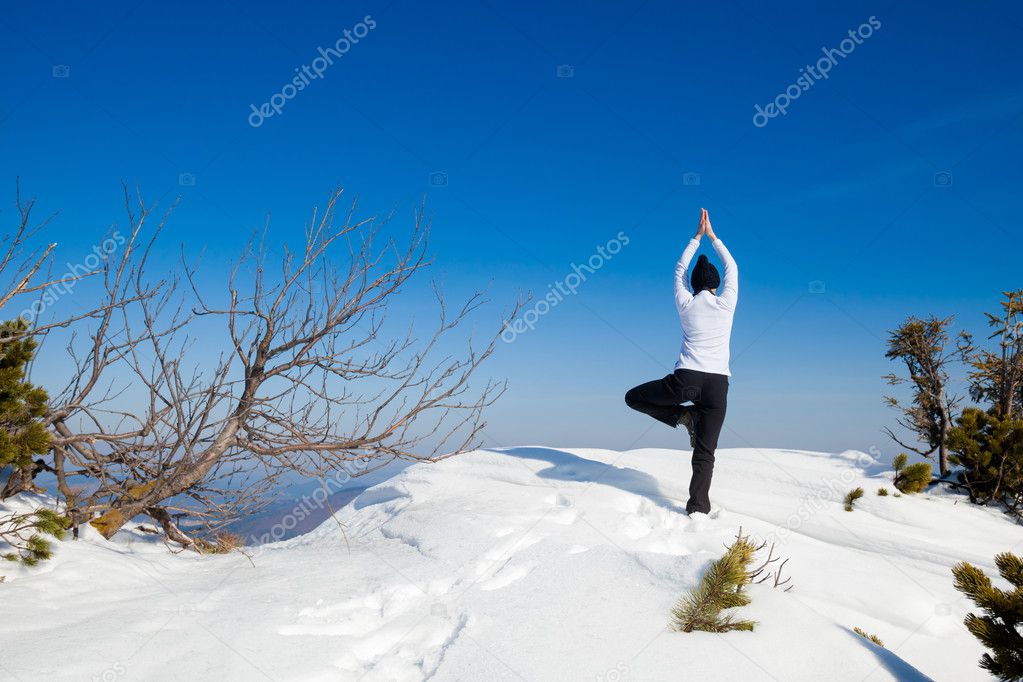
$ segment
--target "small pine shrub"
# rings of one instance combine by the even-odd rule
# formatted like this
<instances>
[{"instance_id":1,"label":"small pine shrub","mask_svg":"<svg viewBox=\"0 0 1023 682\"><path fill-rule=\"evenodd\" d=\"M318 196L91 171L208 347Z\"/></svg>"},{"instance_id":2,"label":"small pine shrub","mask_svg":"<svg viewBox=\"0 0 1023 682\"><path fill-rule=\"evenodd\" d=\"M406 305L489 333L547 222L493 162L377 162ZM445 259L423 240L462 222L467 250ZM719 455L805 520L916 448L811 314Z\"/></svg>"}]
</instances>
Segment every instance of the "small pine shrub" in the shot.
<instances>
[{"instance_id":1,"label":"small pine shrub","mask_svg":"<svg viewBox=\"0 0 1023 682\"><path fill-rule=\"evenodd\" d=\"M0 558L10 561L20 561L26 565L33 566L52 557L52 546L47 537L51 537L62 541L65 532L71 525L70 519L48 509L41 509L31 514L13 515L0 520L0 543L8 546L9 550L0 556Z\"/></svg>"},{"instance_id":2,"label":"small pine shrub","mask_svg":"<svg viewBox=\"0 0 1023 682\"><path fill-rule=\"evenodd\" d=\"M724 556L713 563L701 580L700 584L688 595L681 598L672 610L672 630L690 633L695 630L720 633L736 630L752 631L756 623L749 620L736 620L730 615L721 615L723 610L744 606L750 604L750 597L740 590L750 581L750 566L757 548L748 538L740 535L732 545L728 547Z\"/></svg>"},{"instance_id":3,"label":"small pine shrub","mask_svg":"<svg viewBox=\"0 0 1023 682\"><path fill-rule=\"evenodd\" d=\"M873 634L868 633L860 628L855 626L853 629L855 633L881 647L885 648L882 640L877 636Z\"/></svg>"},{"instance_id":4,"label":"small pine shrub","mask_svg":"<svg viewBox=\"0 0 1023 682\"><path fill-rule=\"evenodd\" d=\"M1023 679L1023 636L1019 629L1023 622L1023 558L1007 552L996 555L995 562L1001 576L1015 588L1009 592L995 587L982 570L963 561L952 569L955 588L969 598L984 611L983 615L969 613L964 620L967 629L991 651L980 658L979 665L1004 681Z\"/></svg>"},{"instance_id":5,"label":"small pine shrub","mask_svg":"<svg viewBox=\"0 0 1023 682\"><path fill-rule=\"evenodd\" d=\"M888 496L889 494L887 488L883 487L880 487L877 491L877 495L880 496Z\"/></svg>"},{"instance_id":6,"label":"small pine shrub","mask_svg":"<svg viewBox=\"0 0 1023 682\"><path fill-rule=\"evenodd\" d=\"M902 496L900 493L897 492L893 494L893 497L898 498Z\"/></svg>"},{"instance_id":7,"label":"small pine shrub","mask_svg":"<svg viewBox=\"0 0 1023 682\"><path fill-rule=\"evenodd\" d=\"M844 502L846 511L849 512L853 511L853 506L856 501L864 496L864 491L862 487L858 487L849 491L845 497Z\"/></svg>"},{"instance_id":8,"label":"small pine shrub","mask_svg":"<svg viewBox=\"0 0 1023 682\"><path fill-rule=\"evenodd\" d=\"M908 457L905 453L901 453L893 459L893 467L895 474L893 485L903 493L909 494L922 492L930 483L933 473L931 465L925 462L915 463L907 466Z\"/></svg>"}]
</instances>

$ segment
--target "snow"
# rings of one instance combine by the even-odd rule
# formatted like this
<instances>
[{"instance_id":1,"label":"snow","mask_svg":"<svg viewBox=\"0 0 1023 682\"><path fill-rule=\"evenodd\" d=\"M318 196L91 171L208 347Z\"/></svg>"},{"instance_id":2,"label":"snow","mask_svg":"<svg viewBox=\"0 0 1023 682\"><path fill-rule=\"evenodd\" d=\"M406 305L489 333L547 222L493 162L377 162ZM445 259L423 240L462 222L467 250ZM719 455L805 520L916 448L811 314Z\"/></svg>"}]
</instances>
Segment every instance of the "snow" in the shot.
<instances>
[{"instance_id":1,"label":"snow","mask_svg":"<svg viewBox=\"0 0 1023 682\"><path fill-rule=\"evenodd\" d=\"M993 572L993 554L1018 547L1023 530L995 510L969 505L961 496L940 492L894 498L875 495L882 484L894 493L886 467L862 452L826 453L748 448L718 451L711 515L684 515L690 453L668 450L617 451L525 447L478 451L434 464L416 464L366 489L315 530L290 539L221 557L170 553L162 543L131 528L106 541L87 528L80 541L60 543L54 559L35 568L3 564L0 680L178 680L183 679L270 680L990 680L976 663L983 650L961 623L971 604L952 588L951 566L964 559ZM775 543L793 587L788 593L764 583L749 587L752 604L736 614L759 622L754 632L677 634L668 628L670 608L741 529ZM867 491L852 513L843 511L842 496L856 485ZM852 632L856 626L879 636L888 648L880 649Z\"/></svg>"}]
</instances>

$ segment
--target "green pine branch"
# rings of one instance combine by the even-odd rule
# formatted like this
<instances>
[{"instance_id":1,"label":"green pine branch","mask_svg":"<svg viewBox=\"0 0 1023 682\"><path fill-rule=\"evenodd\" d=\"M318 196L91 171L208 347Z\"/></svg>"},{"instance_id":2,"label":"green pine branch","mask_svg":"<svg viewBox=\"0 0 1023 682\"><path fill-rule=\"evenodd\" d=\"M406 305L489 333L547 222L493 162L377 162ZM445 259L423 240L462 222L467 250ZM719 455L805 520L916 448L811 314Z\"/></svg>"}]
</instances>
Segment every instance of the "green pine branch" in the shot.
<instances>
[{"instance_id":1,"label":"green pine branch","mask_svg":"<svg viewBox=\"0 0 1023 682\"><path fill-rule=\"evenodd\" d=\"M48 509L42 509L30 514L18 514L0 518L0 546L7 545L7 552L0 554L0 558L10 561L20 561L27 565L33 566L52 557L53 548L49 538L62 540L66 531L70 526L70 519Z\"/></svg>"},{"instance_id":2,"label":"green pine branch","mask_svg":"<svg viewBox=\"0 0 1023 682\"><path fill-rule=\"evenodd\" d=\"M757 548L748 538L740 534L732 545L728 547L724 556L713 563L701 580L700 584L689 594L682 597L672 609L672 628L677 631L690 632L695 630L721 633L733 630L752 631L756 621L737 619L730 614L721 614L724 610L747 606L751 599L741 588L750 582L750 566Z\"/></svg>"},{"instance_id":3,"label":"green pine branch","mask_svg":"<svg viewBox=\"0 0 1023 682\"><path fill-rule=\"evenodd\" d=\"M1001 577L1014 586L1012 590L1003 590L994 586L988 576L980 569L966 562L958 563L952 570L955 587L983 610L982 614L969 613L964 621L967 628L990 652L983 655L979 662L980 666L1006 682L1023 680L1023 636L1020 632L1020 627L1023 623L1023 559L1010 553L1001 553L994 558Z\"/></svg>"},{"instance_id":4,"label":"green pine branch","mask_svg":"<svg viewBox=\"0 0 1023 682\"><path fill-rule=\"evenodd\" d=\"M857 487L857 488L850 490L845 497L844 502L844 510L849 512L853 511L853 506L855 502L864 496L864 491L862 487Z\"/></svg>"}]
</instances>

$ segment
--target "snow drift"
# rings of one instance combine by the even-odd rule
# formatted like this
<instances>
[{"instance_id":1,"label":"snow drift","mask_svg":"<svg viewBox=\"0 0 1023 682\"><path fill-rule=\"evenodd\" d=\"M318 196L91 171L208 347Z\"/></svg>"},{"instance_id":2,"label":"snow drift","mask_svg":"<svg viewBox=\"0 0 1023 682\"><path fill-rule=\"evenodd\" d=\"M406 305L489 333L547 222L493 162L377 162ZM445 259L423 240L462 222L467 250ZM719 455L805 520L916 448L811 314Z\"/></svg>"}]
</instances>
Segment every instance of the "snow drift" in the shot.
<instances>
[{"instance_id":1,"label":"snow drift","mask_svg":"<svg viewBox=\"0 0 1023 682\"><path fill-rule=\"evenodd\" d=\"M524 447L479 451L435 464L414 465L361 493L318 528L300 537L226 556L171 555L163 545L129 528L108 542L88 531L81 541L60 543L55 559L35 569L3 565L0 679L547 680L857 680L990 679L975 663L983 650L961 623L971 605L953 589L950 568L961 559L993 571L993 555L1016 547L1023 531L1003 516L944 493L879 498L876 489L891 482L884 466L861 452L834 454L784 450L720 449L709 515L684 515L689 452L663 450L616 451ZM741 528L755 537L775 541L794 589L787 592L762 584L749 587L753 602L738 615L759 621L754 632L681 634L668 630L670 608ZM859 485L868 492L850 514L841 507L844 493ZM854 626L878 635L889 648L881 649L852 632Z\"/></svg>"}]
</instances>

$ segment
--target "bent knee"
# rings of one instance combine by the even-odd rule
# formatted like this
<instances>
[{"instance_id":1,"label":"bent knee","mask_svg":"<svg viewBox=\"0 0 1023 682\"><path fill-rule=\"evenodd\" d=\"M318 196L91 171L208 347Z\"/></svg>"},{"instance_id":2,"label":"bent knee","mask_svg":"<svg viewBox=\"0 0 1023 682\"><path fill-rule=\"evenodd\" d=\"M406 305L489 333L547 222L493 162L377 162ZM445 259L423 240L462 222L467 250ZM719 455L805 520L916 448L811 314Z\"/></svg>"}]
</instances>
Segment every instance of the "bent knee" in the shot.
<instances>
[{"instance_id":1,"label":"bent knee","mask_svg":"<svg viewBox=\"0 0 1023 682\"><path fill-rule=\"evenodd\" d=\"M641 402L638 395L636 389L629 389L624 396L624 400L628 407L634 408Z\"/></svg>"}]
</instances>

